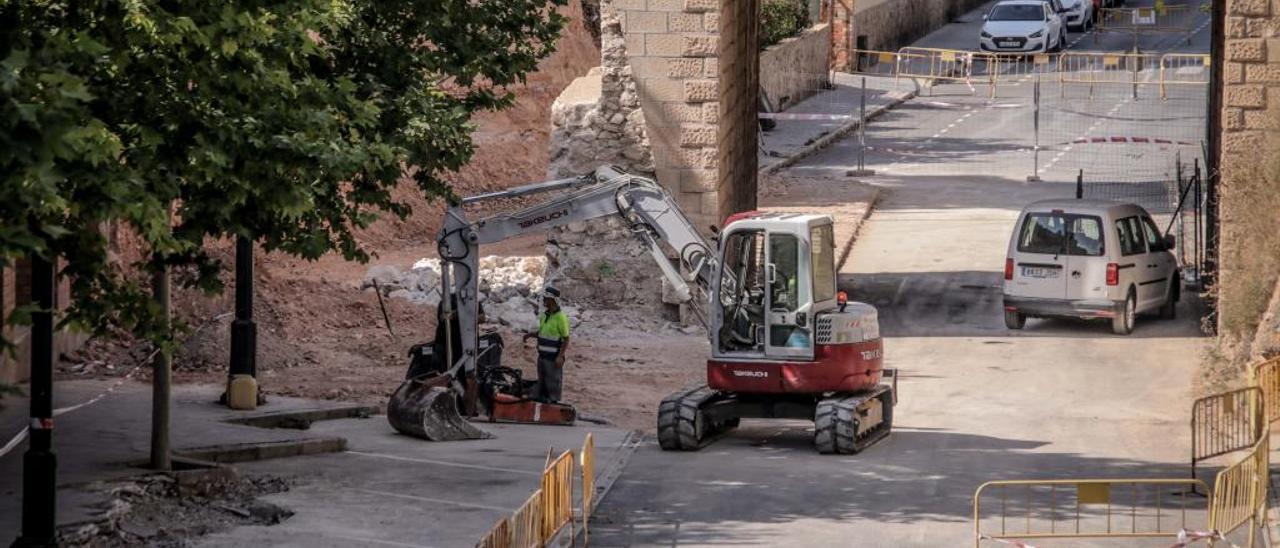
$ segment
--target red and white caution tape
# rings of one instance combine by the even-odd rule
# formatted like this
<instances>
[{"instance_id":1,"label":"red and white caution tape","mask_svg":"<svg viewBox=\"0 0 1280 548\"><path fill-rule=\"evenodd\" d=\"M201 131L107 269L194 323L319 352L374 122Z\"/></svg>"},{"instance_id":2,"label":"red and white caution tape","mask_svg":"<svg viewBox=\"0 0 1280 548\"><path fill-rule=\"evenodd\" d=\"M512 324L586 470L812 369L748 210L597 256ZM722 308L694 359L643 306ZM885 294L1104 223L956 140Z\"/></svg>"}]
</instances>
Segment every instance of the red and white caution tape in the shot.
<instances>
[{"instance_id":1,"label":"red and white caution tape","mask_svg":"<svg viewBox=\"0 0 1280 548\"><path fill-rule=\"evenodd\" d=\"M1204 531L1196 531L1181 529L1177 535L1177 541L1168 548L1183 548L1195 542L1202 540L1222 540L1234 548L1237 546L1224 538L1221 533L1216 530Z\"/></svg>"},{"instance_id":2,"label":"red and white caution tape","mask_svg":"<svg viewBox=\"0 0 1280 548\"><path fill-rule=\"evenodd\" d=\"M55 417L94 404L115 391L133 376L142 366L150 363L161 350L157 348L118 379L102 392L90 399L75 405L54 409L52 415ZM53 429L53 419L41 419L33 418L31 425L22 429L0 449L0 458L2 458L17 447L20 443L26 439L31 429ZM192 337L213 322L232 315L232 313L224 313L212 318L191 333Z\"/></svg>"},{"instance_id":3,"label":"red and white caution tape","mask_svg":"<svg viewBox=\"0 0 1280 548\"><path fill-rule=\"evenodd\" d=\"M1080 138L1067 142L1059 143L1063 144L1166 144L1186 146L1197 146L1200 144L1195 142L1174 140L1136 136L1108 136L1106 137L1090 137Z\"/></svg>"},{"instance_id":4,"label":"red and white caution tape","mask_svg":"<svg viewBox=\"0 0 1280 548\"><path fill-rule=\"evenodd\" d=\"M795 113L782 113L760 112L757 118L766 119L796 121L840 121L859 118L857 116L849 115L815 114Z\"/></svg>"},{"instance_id":5,"label":"red and white caution tape","mask_svg":"<svg viewBox=\"0 0 1280 548\"><path fill-rule=\"evenodd\" d=\"M1008 545L1015 546L1019 548L1035 548L1035 546L1016 540L992 537L985 535L980 535L980 540L989 540Z\"/></svg>"}]
</instances>

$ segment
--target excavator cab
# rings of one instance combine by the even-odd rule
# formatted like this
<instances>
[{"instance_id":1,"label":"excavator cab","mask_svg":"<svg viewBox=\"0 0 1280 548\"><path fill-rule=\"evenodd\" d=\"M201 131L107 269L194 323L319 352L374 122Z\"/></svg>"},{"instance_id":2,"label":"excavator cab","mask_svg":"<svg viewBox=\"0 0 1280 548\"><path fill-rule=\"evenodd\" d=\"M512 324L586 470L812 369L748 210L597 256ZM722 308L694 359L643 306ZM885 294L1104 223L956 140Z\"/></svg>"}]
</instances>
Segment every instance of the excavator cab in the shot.
<instances>
[{"instance_id":1,"label":"excavator cab","mask_svg":"<svg viewBox=\"0 0 1280 548\"><path fill-rule=\"evenodd\" d=\"M721 236L724 279L738 280L735 284L720 283L712 291L716 293L713 325L721 326L714 332L716 357L732 359L756 359L767 358L804 361L814 358L814 318L817 313L834 307L836 296L832 221L824 215L774 214L754 214L731 221Z\"/></svg>"}]
</instances>

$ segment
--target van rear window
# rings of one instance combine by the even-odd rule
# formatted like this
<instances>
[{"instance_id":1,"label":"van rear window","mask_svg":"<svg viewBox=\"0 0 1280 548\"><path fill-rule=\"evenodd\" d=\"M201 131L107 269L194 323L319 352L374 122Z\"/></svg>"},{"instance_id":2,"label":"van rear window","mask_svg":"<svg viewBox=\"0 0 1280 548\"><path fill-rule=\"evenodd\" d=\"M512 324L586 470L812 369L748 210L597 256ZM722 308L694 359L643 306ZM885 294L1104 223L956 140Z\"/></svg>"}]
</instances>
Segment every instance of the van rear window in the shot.
<instances>
[{"instance_id":1,"label":"van rear window","mask_svg":"<svg viewBox=\"0 0 1280 548\"><path fill-rule=\"evenodd\" d=\"M1019 232L1017 251L1027 253L1088 256L1102 256L1105 252L1104 240L1101 230L1102 223L1099 217L1094 216L1054 213L1029 213L1025 218Z\"/></svg>"}]
</instances>

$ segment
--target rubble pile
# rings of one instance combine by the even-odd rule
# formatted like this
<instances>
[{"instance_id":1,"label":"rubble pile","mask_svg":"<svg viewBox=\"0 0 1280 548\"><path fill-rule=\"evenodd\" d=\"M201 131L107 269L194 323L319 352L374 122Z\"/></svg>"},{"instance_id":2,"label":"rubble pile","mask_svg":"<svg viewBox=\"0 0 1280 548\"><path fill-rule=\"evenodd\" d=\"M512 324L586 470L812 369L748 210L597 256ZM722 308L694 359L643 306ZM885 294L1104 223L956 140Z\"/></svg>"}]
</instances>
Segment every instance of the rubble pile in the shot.
<instances>
[{"instance_id":1,"label":"rubble pile","mask_svg":"<svg viewBox=\"0 0 1280 548\"><path fill-rule=\"evenodd\" d=\"M506 325L518 330L529 330L536 327L536 318L541 302L540 293L543 287L547 262L544 257L511 257L487 256L480 259L480 302L484 307L488 322ZM441 269L439 259L420 259L406 272L393 265L378 265L370 268L362 287L368 289L376 287L387 297L405 299L412 303L435 307L441 302Z\"/></svg>"}]
</instances>

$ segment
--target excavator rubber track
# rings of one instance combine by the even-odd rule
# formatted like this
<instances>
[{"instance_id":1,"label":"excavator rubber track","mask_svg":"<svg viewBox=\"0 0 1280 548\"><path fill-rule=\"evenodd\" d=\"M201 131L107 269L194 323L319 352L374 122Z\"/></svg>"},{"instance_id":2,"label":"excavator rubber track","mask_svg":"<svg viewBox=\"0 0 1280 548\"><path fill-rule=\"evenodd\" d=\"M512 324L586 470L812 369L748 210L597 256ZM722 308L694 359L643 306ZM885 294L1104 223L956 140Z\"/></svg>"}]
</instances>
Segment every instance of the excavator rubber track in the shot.
<instances>
[{"instance_id":1,"label":"excavator rubber track","mask_svg":"<svg viewBox=\"0 0 1280 548\"><path fill-rule=\"evenodd\" d=\"M819 401L815 411L814 445L820 454L855 454L885 438L891 431L894 396L892 388L882 384L864 393L826 398Z\"/></svg>"},{"instance_id":2,"label":"excavator rubber track","mask_svg":"<svg viewBox=\"0 0 1280 548\"><path fill-rule=\"evenodd\" d=\"M727 397L704 384L698 384L672 394L663 399L658 409L658 438L660 447L664 450L695 451L711 443L738 425L738 419L729 419L714 423L709 420L704 412L705 407Z\"/></svg>"}]
</instances>

